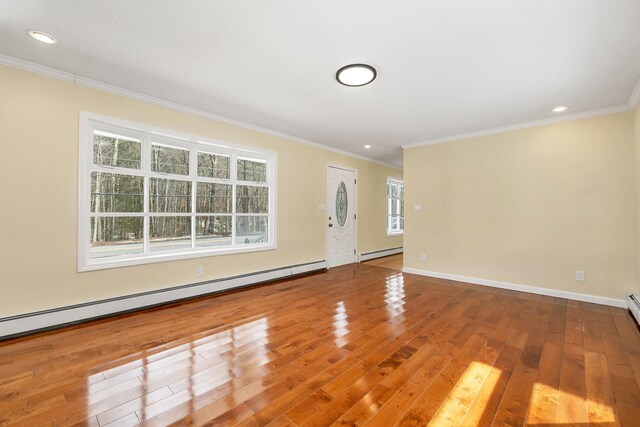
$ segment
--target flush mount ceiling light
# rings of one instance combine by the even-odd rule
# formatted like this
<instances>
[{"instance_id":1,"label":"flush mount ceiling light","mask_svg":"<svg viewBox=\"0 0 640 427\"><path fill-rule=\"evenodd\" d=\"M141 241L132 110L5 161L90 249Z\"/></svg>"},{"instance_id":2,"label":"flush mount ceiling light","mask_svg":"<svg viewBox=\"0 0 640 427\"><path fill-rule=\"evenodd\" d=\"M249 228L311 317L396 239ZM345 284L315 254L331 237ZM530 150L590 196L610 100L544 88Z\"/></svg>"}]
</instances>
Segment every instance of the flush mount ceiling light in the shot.
<instances>
[{"instance_id":1,"label":"flush mount ceiling light","mask_svg":"<svg viewBox=\"0 0 640 427\"><path fill-rule=\"evenodd\" d=\"M364 64L350 64L339 69L336 74L336 78L338 82L346 86L354 87L363 86L368 84L375 80L377 73L375 69L372 66Z\"/></svg>"},{"instance_id":2,"label":"flush mount ceiling light","mask_svg":"<svg viewBox=\"0 0 640 427\"><path fill-rule=\"evenodd\" d=\"M557 106L551 111L558 113L558 112L562 112L568 109L568 107L566 106Z\"/></svg>"},{"instance_id":3,"label":"flush mount ceiling light","mask_svg":"<svg viewBox=\"0 0 640 427\"><path fill-rule=\"evenodd\" d=\"M365 149L370 149L372 146L368 144L367 144L365 145L364 146Z\"/></svg>"},{"instance_id":4,"label":"flush mount ceiling light","mask_svg":"<svg viewBox=\"0 0 640 427\"><path fill-rule=\"evenodd\" d=\"M28 30L27 32L29 36L43 43L51 45L56 43L56 39L50 35L45 33L41 31L33 30Z\"/></svg>"}]
</instances>

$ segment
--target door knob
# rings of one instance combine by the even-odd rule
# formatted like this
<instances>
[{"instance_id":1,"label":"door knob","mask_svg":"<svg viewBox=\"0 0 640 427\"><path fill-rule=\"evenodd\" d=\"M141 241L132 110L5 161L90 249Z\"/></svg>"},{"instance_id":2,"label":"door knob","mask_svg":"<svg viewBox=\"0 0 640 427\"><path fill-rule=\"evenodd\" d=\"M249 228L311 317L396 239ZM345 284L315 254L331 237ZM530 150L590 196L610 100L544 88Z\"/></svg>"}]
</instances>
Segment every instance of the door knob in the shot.
<instances>
[{"instance_id":1,"label":"door knob","mask_svg":"<svg viewBox=\"0 0 640 427\"><path fill-rule=\"evenodd\" d=\"M333 224L331 223L328 224L329 227L333 227Z\"/></svg>"}]
</instances>

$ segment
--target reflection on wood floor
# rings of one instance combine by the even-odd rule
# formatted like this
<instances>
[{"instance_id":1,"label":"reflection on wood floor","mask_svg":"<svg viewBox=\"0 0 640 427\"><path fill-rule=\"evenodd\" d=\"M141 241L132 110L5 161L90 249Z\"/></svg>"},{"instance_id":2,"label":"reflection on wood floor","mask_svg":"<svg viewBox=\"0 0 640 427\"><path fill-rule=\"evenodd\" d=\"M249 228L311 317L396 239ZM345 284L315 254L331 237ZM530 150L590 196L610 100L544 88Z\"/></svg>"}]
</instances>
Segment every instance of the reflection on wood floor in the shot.
<instances>
[{"instance_id":1,"label":"reflection on wood floor","mask_svg":"<svg viewBox=\"0 0 640 427\"><path fill-rule=\"evenodd\" d=\"M380 426L407 425L588 425L640 425L640 334L626 311L603 306L421 277L369 264L339 267L324 273L88 324L83 326L0 344L0 426L15 425L160 425L236 425L321 426L335 424Z\"/></svg>"},{"instance_id":2,"label":"reflection on wood floor","mask_svg":"<svg viewBox=\"0 0 640 427\"><path fill-rule=\"evenodd\" d=\"M367 265L375 266L392 269L394 270L401 271L403 267L403 254L395 254L397 255L392 255L384 257L374 259L363 262Z\"/></svg>"}]
</instances>

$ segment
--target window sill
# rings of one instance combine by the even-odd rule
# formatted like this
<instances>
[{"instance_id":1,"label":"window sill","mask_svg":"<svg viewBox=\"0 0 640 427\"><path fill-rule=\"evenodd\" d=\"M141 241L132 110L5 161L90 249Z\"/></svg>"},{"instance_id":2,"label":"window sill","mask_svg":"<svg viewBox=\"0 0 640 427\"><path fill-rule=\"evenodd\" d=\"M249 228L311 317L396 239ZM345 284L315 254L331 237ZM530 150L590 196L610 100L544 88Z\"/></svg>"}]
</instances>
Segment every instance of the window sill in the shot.
<instances>
[{"instance_id":1,"label":"window sill","mask_svg":"<svg viewBox=\"0 0 640 427\"><path fill-rule=\"evenodd\" d=\"M224 255L246 253L257 252L277 249L277 244L270 245L254 245L240 248L226 249L208 249L199 251L166 253L141 257L135 257L104 260L97 261L93 260L78 265L77 272L84 272L124 267L143 265L148 264L191 259Z\"/></svg>"},{"instance_id":2,"label":"window sill","mask_svg":"<svg viewBox=\"0 0 640 427\"><path fill-rule=\"evenodd\" d=\"M386 235L388 237L401 236L405 233L402 231L398 232L392 232L394 233L387 232Z\"/></svg>"}]
</instances>

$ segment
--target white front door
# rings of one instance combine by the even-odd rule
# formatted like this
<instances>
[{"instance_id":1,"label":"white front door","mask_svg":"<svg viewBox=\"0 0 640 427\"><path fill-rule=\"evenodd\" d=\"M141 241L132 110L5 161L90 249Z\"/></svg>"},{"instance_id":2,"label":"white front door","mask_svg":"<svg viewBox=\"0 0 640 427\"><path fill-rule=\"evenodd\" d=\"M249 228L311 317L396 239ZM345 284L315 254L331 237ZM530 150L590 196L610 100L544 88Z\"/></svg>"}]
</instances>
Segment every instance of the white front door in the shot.
<instances>
[{"instance_id":1,"label":"white front door","mask_svg":"<svg viewBox=\"0 0 640 427\"><path fill-rule=\"evenodd\" d=\"M357 238L356 227L356 171L328 165L327 174L327 196L326 209L328 268L346 264L354 263L356 259L356 242Z\"/></svg>"}]
</instances>

